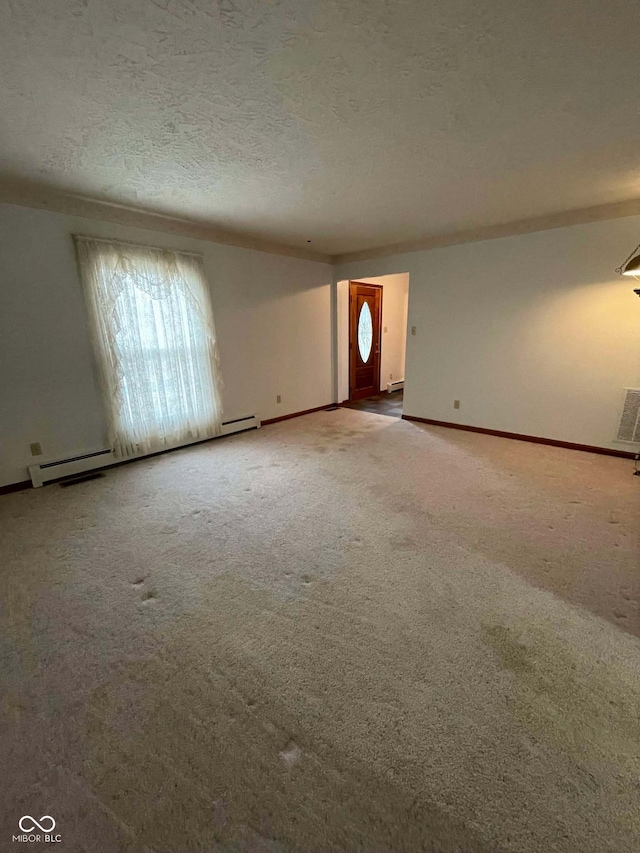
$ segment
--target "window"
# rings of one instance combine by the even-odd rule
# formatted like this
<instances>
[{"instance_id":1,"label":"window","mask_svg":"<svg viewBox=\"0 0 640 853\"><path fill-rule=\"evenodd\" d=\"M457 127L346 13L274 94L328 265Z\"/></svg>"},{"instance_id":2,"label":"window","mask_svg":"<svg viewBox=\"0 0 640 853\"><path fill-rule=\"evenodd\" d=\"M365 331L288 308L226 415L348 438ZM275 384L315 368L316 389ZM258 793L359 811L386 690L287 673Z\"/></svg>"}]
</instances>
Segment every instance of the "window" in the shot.
<instances>
[{"instance_id":1,"label":"window","mask_svg":"<svg viewBox=\"0 0 640 853\"><path fill-rule=\"evenodd\" d=\"M364 364L368 362L372 347L373 339L373 332L372 317L368 301L364 301L361 308L358 323L357 340L358 338L358 347L361 359Z\"/></svg>"},{"instance_id":2,"label":"window","mask_svg":"<svg viewBox=\"0 0 640 853\"><path fill-rule=\"evenodd\" d=\"M76 237L76 247L108 416L111 442L117 457L124 459L212 437L220 432L222 414L218 357L209 292L200 256L115 242Z\"/></svg>"}]
</instances>

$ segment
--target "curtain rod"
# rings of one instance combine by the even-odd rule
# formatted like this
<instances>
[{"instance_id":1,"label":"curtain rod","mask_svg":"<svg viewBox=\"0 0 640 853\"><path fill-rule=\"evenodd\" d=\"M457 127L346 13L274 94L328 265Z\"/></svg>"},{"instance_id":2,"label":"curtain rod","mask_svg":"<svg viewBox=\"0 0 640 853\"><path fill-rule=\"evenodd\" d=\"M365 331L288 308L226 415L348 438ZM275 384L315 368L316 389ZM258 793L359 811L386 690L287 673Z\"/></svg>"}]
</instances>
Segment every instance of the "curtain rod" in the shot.
<instances>
[{"instance_id":1,"label":"curtain rod","mask_svg":"<svg viewBox=\"0 0 640 853\"><path fill-rule=\"evenodd\" d=\"M131 241L107 238L94 237L89 235L77 234L73 233L72 236L74 240L99 242L109 244L116 244L143 249L150 250L168 252L204 259L204 257L202 253L188 251L157 246L152 246Z\"/></svg>"}]
</instances>

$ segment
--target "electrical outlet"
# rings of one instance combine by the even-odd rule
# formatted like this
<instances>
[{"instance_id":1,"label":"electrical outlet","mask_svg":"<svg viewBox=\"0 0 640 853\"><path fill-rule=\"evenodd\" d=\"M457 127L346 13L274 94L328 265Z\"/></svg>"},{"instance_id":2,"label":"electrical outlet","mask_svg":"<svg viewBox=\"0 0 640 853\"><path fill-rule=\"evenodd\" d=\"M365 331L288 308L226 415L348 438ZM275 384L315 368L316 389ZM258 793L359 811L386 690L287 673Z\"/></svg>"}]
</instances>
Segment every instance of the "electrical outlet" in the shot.
<instances>
[{"instance_id":1,"label":"electrical outlet","mask_svg":"<svg viewBox=\"0 0 640 853\"><path fill-rule=\"evenodd\" d=\"M30 448L32 456L38 456L42 455L42 451L41 444L37 442L35 442L30 444Z\"/></svg>"},{"instance_id":2,"label":"electrical outlet","mask_svg":"<svg viewBox=\"0 0 640 853\"><path fill-rule=\"evenodd\" d=\"M393 378L393 374L391 372L390 374L390 380L394 379Z\"/></svg>"},{"instance_id":3,"label":"electrical outlet","mask_svg":"<svg viewBox=\"0 0 640 853\"><path fill-rule=\"evenodd\" d=\"M460 400L454 400L454 409L460 409Z\"/></svg>"},{"instance_id":4,"label":"electrical outlet","mask_svg":"<svg viewBox=\"0 0 640 853\"><path fill-rule=\"evenodd\" d=\"M282 400L281 399L281 395L277 395L277 396L276 400L277 404L281 404Z\"/></svg>"},{"instance_id":5,"label":"electrical outlet","mask_svg":"<svg viewBox=\"0 0 640 853\"><path fill-rule=\"evenodd\" d=\"M387 327L386 325L383 329L383 332L386 333L387 333Z\"/></svg>"},{"instance_id":6,"label":"electrical outlet","mask_svg":"<svg viewBox=\"0 0 640 853\"><path fill-rule=\"evenodd\" d=\"M411 335L414 336L417 334L417 328L416 326L412 326L411 329Z\"/></svg>"}]
</instances>

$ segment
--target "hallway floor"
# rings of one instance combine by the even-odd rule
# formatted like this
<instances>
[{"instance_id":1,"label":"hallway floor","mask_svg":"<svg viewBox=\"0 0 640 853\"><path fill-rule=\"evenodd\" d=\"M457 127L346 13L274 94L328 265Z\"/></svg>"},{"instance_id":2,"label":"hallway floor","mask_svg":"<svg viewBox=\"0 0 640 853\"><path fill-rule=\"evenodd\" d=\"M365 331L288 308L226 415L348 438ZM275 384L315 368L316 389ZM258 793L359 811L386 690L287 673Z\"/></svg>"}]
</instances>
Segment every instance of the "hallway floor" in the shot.
<instances>
[{"instance_id":1,"label":"hallway floor","mask_svg":"<svg viewBox=\"0 0 640 853\"><path fill-rule=\"evenodd\" d=\"M393 417L401 418L403 411L403 389L390 393L384 392L372 397L367 398L354 402L346 402L342 404L344 407Z\"/></svg>"}]
</instances>

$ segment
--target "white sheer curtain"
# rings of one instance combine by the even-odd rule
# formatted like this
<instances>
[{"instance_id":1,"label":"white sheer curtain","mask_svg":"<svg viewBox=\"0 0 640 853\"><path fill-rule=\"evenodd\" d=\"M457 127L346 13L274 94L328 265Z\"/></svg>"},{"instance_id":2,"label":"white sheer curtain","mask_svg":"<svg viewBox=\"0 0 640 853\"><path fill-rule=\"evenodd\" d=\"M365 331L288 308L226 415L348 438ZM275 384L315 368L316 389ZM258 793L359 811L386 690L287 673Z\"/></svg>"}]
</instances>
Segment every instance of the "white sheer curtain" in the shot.
<instances>
[{"instance_id":1,"label":"white sheer curtain","mask_svg":"<svg viewBox=\"0 0 640 853\"><path fill-rule=\"evenodd\" d=\"M220 372L211 303L201 256L111 241L75 236L75 242L109 423L110 441L118 458L129 458L212 437L220 433L222 413Z\"/></svg>"}]
</instances>

